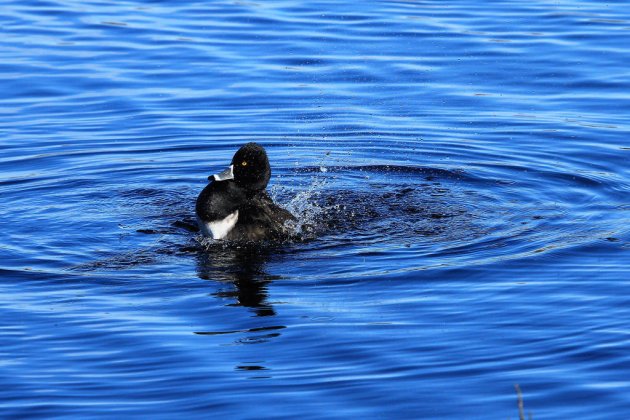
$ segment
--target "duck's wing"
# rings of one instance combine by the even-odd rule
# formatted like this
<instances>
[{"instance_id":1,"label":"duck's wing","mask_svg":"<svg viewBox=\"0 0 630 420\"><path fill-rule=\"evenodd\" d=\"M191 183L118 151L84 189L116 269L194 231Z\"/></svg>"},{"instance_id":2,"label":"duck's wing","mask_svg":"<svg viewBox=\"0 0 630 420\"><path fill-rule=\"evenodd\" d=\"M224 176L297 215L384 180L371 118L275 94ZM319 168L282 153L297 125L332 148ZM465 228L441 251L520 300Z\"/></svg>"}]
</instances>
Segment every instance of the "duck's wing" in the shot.
<instances>
[{"instance_id":1,"label":"duck's wing","mask_svg":"<svg viewBox=\"0 0 630 420\"><path fill-rule=\"evenodd\" d=\"M246 197L242 190L236 186L235 182L230 179L225 181L212 181L205 187L197 198L195 210L198 218L204 221L211 221L222 220L235 212L242 204L246 202Z\"/></svg>"}]
</instances>

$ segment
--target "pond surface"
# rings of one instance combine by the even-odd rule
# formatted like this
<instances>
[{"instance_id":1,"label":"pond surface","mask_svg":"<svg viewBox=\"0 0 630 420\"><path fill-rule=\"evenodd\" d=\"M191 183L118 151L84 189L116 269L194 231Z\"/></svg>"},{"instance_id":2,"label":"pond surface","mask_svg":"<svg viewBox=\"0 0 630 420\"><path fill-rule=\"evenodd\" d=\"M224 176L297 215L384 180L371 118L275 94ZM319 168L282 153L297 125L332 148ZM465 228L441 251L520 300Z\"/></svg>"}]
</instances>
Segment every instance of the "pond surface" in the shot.
<instances>
[{"instance_id":1,"label":"pond surface","mask_svg":"<svg viewBox=\"0 0 630 420\"><path fill-rule=\"evenodd\" d=\"M277 1L7 1L0 17L0 75L3 87L0 102L0 319L0 412L3 417L145 417L156 418L227 416L233 418L518 418L516 383L522 388L526 412L536 419L627 419L630 409L630 12L625 2L568 1L369 1L360 3ZM192 228L195 199L209 176L225 168L238 147L251 140L267 147L273 169L271 195L316 231L300 242L246 246L203 245Z\"/></svg>"}]
</instances>

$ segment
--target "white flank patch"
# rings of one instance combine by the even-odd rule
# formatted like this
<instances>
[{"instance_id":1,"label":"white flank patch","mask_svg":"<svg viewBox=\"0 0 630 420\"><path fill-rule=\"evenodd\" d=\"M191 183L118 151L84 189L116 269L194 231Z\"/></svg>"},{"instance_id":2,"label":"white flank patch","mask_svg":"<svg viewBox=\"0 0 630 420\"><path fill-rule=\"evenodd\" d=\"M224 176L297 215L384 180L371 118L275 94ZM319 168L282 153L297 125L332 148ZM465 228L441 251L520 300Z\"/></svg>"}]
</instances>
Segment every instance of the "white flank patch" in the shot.
<instances>
[{"instance_id":1,"label":"white flank patch","mask_svg":"<svg viewBox=\"0 0 630 420\"><path fill-rule=\"evenodd\" d=\"M210 237L214 239L224 239L228 234L234 227L238 220L238 210L221 220L210 222L200 223L202 232L204 236Z\"/></svg>"}]
</instances>

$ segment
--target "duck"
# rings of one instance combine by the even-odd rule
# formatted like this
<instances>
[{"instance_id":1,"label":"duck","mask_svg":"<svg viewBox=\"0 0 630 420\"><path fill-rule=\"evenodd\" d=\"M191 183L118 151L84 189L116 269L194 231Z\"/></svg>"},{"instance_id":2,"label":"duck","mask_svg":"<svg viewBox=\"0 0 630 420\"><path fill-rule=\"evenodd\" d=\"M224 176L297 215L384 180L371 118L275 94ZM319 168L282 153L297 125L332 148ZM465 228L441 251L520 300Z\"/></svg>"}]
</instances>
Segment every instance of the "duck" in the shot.
<instances>
[{"instance_id":1,"label":"duck","mask_svg":"<svg viewBox=\"0 0 630 420\"><path fill-rule=\"evenodd\" d=\"M292 230L290 225L298 220L289 211L274 203L266 189L271 177L271 168L265 147L251 141L239 148L233 156L230 166L222 172L208 177L209 184L202 190L197 199L195 207L198 225L203 236L216 240L239 241L276 241L288 238Z\"/></svg>"}]
</instances>

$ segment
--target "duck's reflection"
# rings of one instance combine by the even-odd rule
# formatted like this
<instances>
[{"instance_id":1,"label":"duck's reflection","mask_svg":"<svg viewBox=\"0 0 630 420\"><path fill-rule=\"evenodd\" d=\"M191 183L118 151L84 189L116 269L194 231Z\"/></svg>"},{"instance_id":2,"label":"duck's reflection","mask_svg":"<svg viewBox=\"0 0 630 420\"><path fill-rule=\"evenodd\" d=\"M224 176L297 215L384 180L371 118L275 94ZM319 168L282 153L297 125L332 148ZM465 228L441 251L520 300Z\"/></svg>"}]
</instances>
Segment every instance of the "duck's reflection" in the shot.
<instances>
[{"instance_id":1,"label":"duck's reflection","mask_svg":"<svg viewBox=\"0 0 630 420\"><path fill-rule=\"evenodd\" d=\"M234 285L234 290L223 290L212 294L217 297L235 299L227 306L243 306L251 309L259 316L275 316L274 308L268 303L267 285L272 281L280 277L267 274L263 269L269 257L269 251L253 247L242 246L238 247L220 248L200 251L197 255L197 272L200 279L228 282Z\"/></svg>"},{"instance_id":2,"label":"duck's reflection","mask_svg":"<svg viewBox=\"0 0 630 420\"><path fill-rule=\"evenodd\" d=\"M211 295L223 299L228 298L231 302L226 306L242 306L250 309L258 317L268 317L277 315L268 300L268 294L267 287L270 282L281 277L267 274L264 268L271 254L270 250L248 247L228 247L216 246L211 249L202 249L197 252L197 274L201 279L220 282L229 286L230 290L221 290ZM262 324L234 330L210 331L200 331L194 333L205 336L222 336L227 335L236 337L232 345L243 345L264 343L281 335L280 331L286 326L269 324L269 320L265 320ZM238 361L233 370L246 374L250 379L264 379L272 377L269 373L262 373L269 371L264 359L260 353L255 361Z\"/></svg>"}]
</instances>

